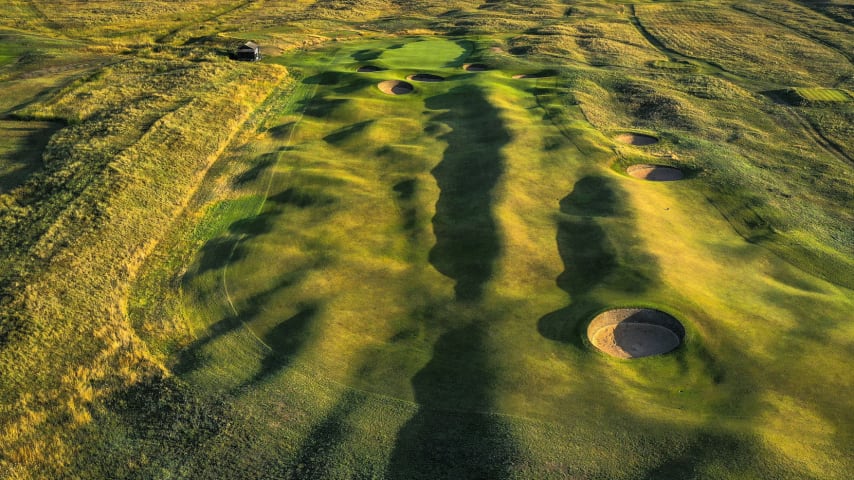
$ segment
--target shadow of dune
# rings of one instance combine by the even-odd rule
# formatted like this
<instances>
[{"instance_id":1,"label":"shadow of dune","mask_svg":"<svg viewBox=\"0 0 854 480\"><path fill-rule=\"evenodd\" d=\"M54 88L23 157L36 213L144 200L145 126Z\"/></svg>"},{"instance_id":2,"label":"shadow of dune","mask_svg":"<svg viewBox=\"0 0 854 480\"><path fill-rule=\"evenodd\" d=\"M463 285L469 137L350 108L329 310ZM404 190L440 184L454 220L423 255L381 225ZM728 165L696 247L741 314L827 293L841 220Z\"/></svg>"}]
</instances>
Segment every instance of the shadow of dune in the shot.
<instances>
[{"instance_id":1,"label":"shadow of dune","mask_svg":"<svg viewBox=\"0 0 854 480\"><path fill-rule=\"evenodd\" d=\"M316 304L302 306L296 314L278 324L269 332L263 338L264 343L272 349L262 361L260 369L253 378L249 380L245 386L249 386L263 382L288 366L294 356L299 353L305 343L309 340L311 324L315 318L319 309Z\"/></svg>"},{"instance_id":2,"label":"shadow of dune","mask_svg":"<svg viewBox=\"0 0 854 480\"><path fill-rule=\"evenodd\" d=\"M296 127L298 123L293 121L282 124L277 125L273 127L270 127L267 131L272 137L278 140L287 140L290 136Z\"/></svg>"},{"instance_id":3,"label":"shadow of dune","mask_svg":"<svg viewBox=\"0 0 854 480\"><path fill-rule=\"evenodd\" d=\"M417 205L412 201L417 187L417 180L413 178L399 181L393 186L393 190L397 195L396 199L401 212L401 216L403 220L403 229L411 235L418 225L418 212Z\"/></svg>"},{"instance_id":4,"label":"shadow of dune","mask_svg":"<svg viewBox=\"0 0 854 480\"><path fill-rule=\"evenodd\" d=\"M618 266L616 252L603 228L590 218L583 218L577 220L561 219L558 224L557 240L558 250L564 264L564 270L556 279L557 286L567 292L574 298L589 291L614 271Z\"/></svg>"},{"instance_id":5,"label":"shadow of dune","mask_svg":"<svg viewBox=\"0 0 854 480\"><path fill-rule=\"evenodd\" d=\"M266 153L256 158L253 165L248 169L237 175L232 181L233 186L238 187L255 181L270 167L276 164L279 154L275 152L269 152L271 153Z\"/></svg>"},{"instance_id":6,"label":"shadow of dune","mask_svg":"<svg viewBox=\"0 0 854 480\"><path fill-rule=\"evenodd\" d=\"M616 191L613 180L600 175L588 175L577 181L572 192L560 201L560 211L566 214L587 217L599 217L616 215L624 212L623 203Z\"/></svg>"},{"instance_id":7,"label":"shadow of dune","mask_svg":"<svg viewBox=\"0 0 854 480\"><path fill-rule=\"evenodd\" d=\"M421 405L416 413L399 431L386 473L388 479L499 479L508 477L510 466L518 454L508 427L497 416L480 412L491 409L493 379L483 340L487 326L475 323L445 332L435 343L432 359L412 380L416 401Z\"/></svg>"},{"instance_id":8,"label":"shadow of dune","mask_svg":"<svg viewBox=\"0 0 854 480\"><path fill-rule=\"evenodd\" d=\"M334 85L340 82L344 74L334 71L325 71L306 78L303 81L304 84L313 85L318 85L327 86Z\"/></svg>"},{"instance_id":9,"label":"shadow of dune","mask_svg":"<svg viewBox=\"0 0 854 480\"><path fill-rule=\"evenodd\" d=\"M383 54L383 50L377 49L362 49L355 52L350 55L354 60L362 62L363 61L369 61L374 60L378 58Z\"/></svg>"},{"instance_id":10,"label":"shadow of dune","mask_svg":"<svg viewBox=\"0 0 854 480\"><path fill-rule=\"evenodd\" d=\"M337 98L329 98L320 96L316 96L301 103L303 114L311 117L320 118L324 118L328 116L337 108L347 103L349 100Z\"/></svg>"},{"instance_id":11,"label":"shadow of dune","mask_svg":"<svg viewBox=\"0 0 854 480\"><path fill-rule=\"evenodd\" d=\"M352 392L347 392L323 419L313 427L291 462L291 471L295 476L286 478L312 479L323 480L334 478L334 473L330 471L334 460L330 458L329 452L344 441L351 428L348 423L348 419L362 404L361 396Z\"/></svg>"},{"instance_id":12,"label":"shadow of dune","mask_svg":"<svg viewBox=\"0 0 854 480\"><path fill-rule=\"evenodd\" d=\"M171 369L178 375L190 372L201 366L207 357L205 350L208 345L225 335L242 327L256 318L263 310L268 301L275 297L280 291L296 284L307 274L311 267L307 267L290 272L278 279L272 287L249 298L245 301L246 307L239 310L238 315L226 315L217 321L208 326L205 332L179 354L177 364Z\"/></svg>"},{"instance_id":13,"label":"shadow of dune","mask_svg":"<svg viewBox=\"0 0 854 480\"><path fill-rule=\"evenodd\" d=\"M15 187L24 183L31 174L41 169L43 165L42 154L53 135L65 125L57 122L33 122L29 124L21 122L23 126L16 128L8 128L0 126L0 131L4 135L8 132L25 132L18 146L15 150L7 152L0 151L0 166L4 166L5 173L0 174L0 194L9 191Z\"/></svg>"},{"instance_id":14,"label":"shadow of dune","mask_svg":"<svg viewBox=\"0 0 854 480\"><path fill-rule=\"evenodd\" d=\"M339 129L323 137L323 140L331 144L338 144L349 139L359 136L365 129L375 122L375 120L366 120Z\"/></svg>"},{"instance_id":15,"label":"shadow of dune","mask_svg":"<svg viewBox=\"0 0 854 480\"><path fill-rule=\"evenodd\" d=\"M500 150L511 138L499 116L499 111L488 102L481 90L473 86L460 86L447 93L426 99L426 107L433 110L447 110L433 117L434 122L444 122L451 130L438 137L447 142L442 161L431 171L441 191L437 202L433 225L436 243L429 255L430 262L437 270L456 281L455 292L458 300L475 300L481 297L484 284L492 275L493 264L501 249L495 220L492 211L492 192L504 170L504 160Z\"/></svg>"},{"instance_id":16,"label":"shadow of dune","mask_svg":"<svg viewBox=\"0 0 854 480\"><path fill-rule=\"evenodd\" d=\"M638 479L645 480L676 479L697 480L708 478L709 470L715 470L725 465L727 471L734 472L741 472L750 471L749 465L764 454L756 439L740 437L730 433L704 431L700 431L685 450L676 452L656 466L646 471ZM771 463L766 463L764 474L772 474L763 478L784 478L788 477ZM815 477L800 477L806 479Z\"/></svg>"},{"instance_id":17,"label":"shadow of dune","mask_svg":"<svg viewBox=\"0 0 854 480\"><path fill-rule=\"evenodd\" d=\"M577 180L571 193L559 201L560 211L563 215L558 218L556 239L558 250L565 269L556 279L556 285L570 295L571 302L569 306L543 316L538 322L538 331L543 337L583 347L582 333L584 320L604 306L587 295L593 288L605 284L620 291L642 293L648 283L655 281L648 272L656 267L654 259L632 250L631 225L610 225L606 228L596 219L624 215L626 210L623 197L614 181L599 175L589 175ZM621 242L619 247L613 243L617 238Z\"/></svg>"}]
</instances>

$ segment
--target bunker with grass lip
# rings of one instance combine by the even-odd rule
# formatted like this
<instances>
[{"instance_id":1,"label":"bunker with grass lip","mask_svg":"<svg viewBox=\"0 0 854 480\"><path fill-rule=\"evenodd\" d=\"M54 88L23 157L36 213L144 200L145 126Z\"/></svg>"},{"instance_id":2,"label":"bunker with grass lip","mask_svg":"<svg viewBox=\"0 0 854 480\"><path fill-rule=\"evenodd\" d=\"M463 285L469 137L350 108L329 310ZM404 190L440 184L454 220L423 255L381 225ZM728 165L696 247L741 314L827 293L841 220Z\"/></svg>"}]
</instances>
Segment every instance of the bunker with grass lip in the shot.
<instances>
[{"instance_id":1,"label":"bunker with grass lip","mask_svg":"<svg viewBox=\"0 0 854 480\"><path fill-rule=\"evenodd\" d=\"M437 75L424 73L417 73L419 74L414 74L407 76L407 80L413 81L424 82L441 82L445 80L445 78Z\"/></svg>"},{"instance_id":2,"label":"bunker with grass lip","mask_svg":"<svg viewBox=\"0 0 854 480\"><path fill-rule=\"evenodd\" d=\"M603 312L593 319L587 329L588 338L594 347L607 354L618 358L631 359L663 354L675 349L683 342L685 330L682 324L669 314L654 309L622 308Z\"/></svg>"},{"instance_id":3,"label":"bunker with grass lip","mask_svg":"<svg viewBox=\"0 0 854 480\"><path fill-rule=\"evenodd\" d=\"M623 143L635 146L645 146L654 144L660 141L656 137L649 135L640 134L632 133L624 133L617 136L616 140Z\"/></svg>"},{"instance_id":4,"label":"bunker with grass lip","mask_svg":"<svg viewBox=\"0 0 854 480\"><path fill-rule=\"evenodd\" d=\"M678 168L660 165L642 164L638 164L630 166L626 170L627 174L635 178L652 181L673 181L682 180L684 176L683 172Z\"/></svg>"},{"instance_id":5,"label":"bunker with grass lip","mask_svg":"<svg viewBox=\"0 0 854 480\"><path fill-rule=\"evenodd\" d=\"M414 87L408 82L397 80L386 80L377 84L378 89L384 93L390 95L400 95L412 93L414 91Z\"/></svg>"},{"instance_id":6,"label":"bunker with grass lip","mask_svg":"<svg viewBox=\"0 0 854 480\"><path fill-rule=\"evenodd\" d=\"M489 66L485 64L481 63L474 63L470 64L467 64L463 65L464 70L472 72L486 71L489 70Z\"/></svg>"}]
</instances>

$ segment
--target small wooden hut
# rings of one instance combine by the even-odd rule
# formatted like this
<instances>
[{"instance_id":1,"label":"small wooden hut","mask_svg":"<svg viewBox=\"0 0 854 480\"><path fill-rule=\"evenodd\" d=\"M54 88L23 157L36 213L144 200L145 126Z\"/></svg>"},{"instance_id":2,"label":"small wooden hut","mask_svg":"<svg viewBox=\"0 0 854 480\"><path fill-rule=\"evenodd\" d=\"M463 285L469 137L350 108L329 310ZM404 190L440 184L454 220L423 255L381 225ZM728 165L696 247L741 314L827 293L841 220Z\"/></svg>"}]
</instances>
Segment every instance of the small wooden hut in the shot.
<instances>
[{"instance_id":1,"label":"small wooden hut","mask_svg":"<svg viewBox=\"0 0 854 480\"><path fill-rule=\"evenodd\" d=\"M248 41L238 47L235 53L235 58L238 60L252 61L256 61L261 58L260 47L256 42Z\"/></svg>"}]
</instances>

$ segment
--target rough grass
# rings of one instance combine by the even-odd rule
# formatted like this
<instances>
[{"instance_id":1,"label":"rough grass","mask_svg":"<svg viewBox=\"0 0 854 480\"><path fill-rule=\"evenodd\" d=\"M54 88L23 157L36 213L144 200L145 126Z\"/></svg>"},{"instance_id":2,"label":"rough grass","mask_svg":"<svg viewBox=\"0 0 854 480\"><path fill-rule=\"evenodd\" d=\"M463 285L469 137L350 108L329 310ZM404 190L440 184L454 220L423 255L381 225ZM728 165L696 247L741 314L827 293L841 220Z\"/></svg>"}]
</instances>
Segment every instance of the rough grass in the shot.
<instances>
[{"instance_id":1,"label":"rough grass","mask_svg":"<svg viewBox=\"0 0 854 480\"><path fill-rule=\"evenodd\" d=\"M2 79L21 98L1 103L28 127L59 120L63 129L3 140L7 157L25 151L46 164L0 198L2 256L0 314L0 473L11 478L114 477L131 478L845 478L852 467L850 376L852 294L849 102L786 107L757 92L794 85L834 89L835 72L775 46L784 40L823 61L836 58L833 20L810 16L819 40L789 32L789 11L750 30L750 44L736 41L754 18L723 3L638 5L637 14L647 34L633 23L629 7L607 3L454 1L449 3L349 1L251 2L231 10L207 11L202 1L174 17L172 1L122 7L109 1L88 21L72 2L6 2L3 24L97 38L116 64L58 73L7 63ZM684 345L670 354L627 363L598 353L583 338L589 318L613 307L652 307L673 313L687 328ZM688 180L666 184L636 181L622 172L629 163L672 164L688 172ZM227 62L228 41L250 36L262 40L267 62L287 65L292 77L276 66ZM375 84L425 70L446 77L446 82L418 84L413 95L386 97ZM613 136L626 130L654 134L662 141L642 149L615 143ZM555 75L516 81L511 74L548 70ZM459 67L475 60L494 69L473 74ZM694 52L700 30L709 33L709 49ZM356 73L365 62L387 68L377 73ZM736 57L746 52L760 60L754 67ZM20 83L26 71L40 82ZM769 67L771 83L757 74Z\"/></svg>"},{"instance_id":2,"label":"rough grass","mask_svg":"<svg viewBox=\"0 0 854 480\"><path fill-rule=\"evenodd\" d=\"M156 243L162 227L182 206L195 184L184 180L199 176L218 155L258 101L267 93L265 88L243 90L246 80L255 79L258 85L270 85L281 77L280 69L253 71L213 68L209 76L184 70L181 80L199 79L210 93L193 97L173 83L175 90L153 90L148 81L137 82L141 73L132 64L84 80L57 95L50 104L33 107L28 114L79 122L55 135L46 149L47 169L4 197L3 257L5 294L2 327L3 404L15 407L3 411L4 468L17 475L28 470L52 477L76 447L68 441L75 427L89 422L87 403L103 395L104 391L134 380L138 372L147 368L145 348L137 342L119 301L140 261ZM171 108L133 111L134 100L145 90L173 103ZM80 93L100 92L95 105L80 100ZM190 126L204 123L220 125L202 135ZM67 372L58 378L42 367L50 363ZM65 96L77 97L77 110L64 105ZM57 447L48 453L38 446L47 439ZM98 90L109 77L118 81L113 87ZM10 288L26 281L26 291ZM83 325L76 318L91 318Z\"/></svg>"},{"instance_id":3,"label":"rough grass","mask_svg":"<svg viewBox=\"0 0 854 480\"><path fill-rule=\"evenodd\" d=\"M32 173L42 167L41 154L53 133L60 128L60 124L47 122L0 121L0 136L3 140L0 144L0 194L8 191L20 184Z\"/></svg>"},{"instance_id":4,"label":"rough grass","mask_svg":"<svg viewBox=\"0 0 854 480\"><path fill-rule=\"evenodd\" d=\"M658 5L644 4L636 6L636 12L643 25L654 35L669 47L686 55L713 61L730 72L780 84L805 83L829 84L851 74L853 67L845 56L836 49L806 38L798 31L793 31L788 26L744 13L719 4L680 4Z\"/></svg>"}]
</instances>

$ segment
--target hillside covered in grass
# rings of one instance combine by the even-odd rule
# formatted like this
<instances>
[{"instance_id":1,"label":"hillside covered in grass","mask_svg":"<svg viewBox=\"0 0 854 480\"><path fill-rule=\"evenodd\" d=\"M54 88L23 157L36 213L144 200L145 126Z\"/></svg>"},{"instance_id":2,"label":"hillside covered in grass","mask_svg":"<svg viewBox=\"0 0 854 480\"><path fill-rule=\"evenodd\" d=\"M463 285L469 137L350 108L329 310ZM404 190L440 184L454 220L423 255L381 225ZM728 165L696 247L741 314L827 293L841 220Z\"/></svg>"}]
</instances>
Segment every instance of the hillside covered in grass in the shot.
<instances>
[{"instance_id":1,"label":"hillside covered in grass","mask_svg":"<svg viewBox=\"0 0 854 480\"><path fill-rule=\"evenodd\" d=\"M308 0L98 2L13 0L0 5L0 302L0 478L330 478L844 479L854 467L854 383L847 369L854 356L854 64L854 11L844 2L657 2ZM675 345L641 358L611 357L599 342L619 342L619 326L606 336L594 321L610 310L653 309L672 317ZM232 60L235 48L249 39L261 45L261 62Z\"/></svg>"}]
</instances>

